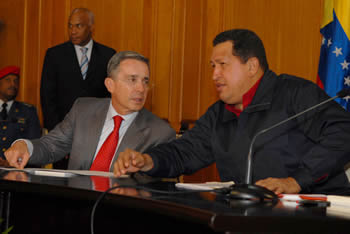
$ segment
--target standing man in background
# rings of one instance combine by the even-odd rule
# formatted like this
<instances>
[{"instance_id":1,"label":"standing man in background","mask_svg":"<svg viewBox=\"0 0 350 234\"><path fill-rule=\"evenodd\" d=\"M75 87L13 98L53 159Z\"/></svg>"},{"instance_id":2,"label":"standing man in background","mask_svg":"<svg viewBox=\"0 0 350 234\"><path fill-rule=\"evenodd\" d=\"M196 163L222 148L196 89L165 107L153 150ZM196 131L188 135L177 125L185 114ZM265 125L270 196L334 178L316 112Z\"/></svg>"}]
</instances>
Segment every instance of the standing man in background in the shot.
<instances>
[{"instance_id":1,"label":"standing man in background","mask_svg":"<svg viewBox=\"0 0 350 234\"><path fill-rule=\"evenodd\" d=\"M94 29L94 16L92 12L85 8L75 8L72 12L69 18L68 27L69 41L48 49L45 56L42 74L40 91L44 122L44 127L50 131L60 122L69 111L77 97L108 97L109 94L104 84L105 77L107 77L106 70L109 59L115 54L115 50L93 41L92 36ZM67 160L63 160L57 163L53 167L65 169L67 166Z\"/></svg>"},{"instance_id":2,"label":"standing man in background","mask_svg":"<svg viewBox=\"0 0 350 234\"><path fill-rule=\"evenodd\" d=\"M33 106L26 103L15 101L18 92L19 84L20 68L16 66L8 66L0 69L0 104L1 108L0 117L0 145L1 149L0 154L0 162L3 162L4 157L4 153L11 145L13 141L19 138L33 139L41 136L41 130L36 108Z\"/></svg>"}]
</instances>

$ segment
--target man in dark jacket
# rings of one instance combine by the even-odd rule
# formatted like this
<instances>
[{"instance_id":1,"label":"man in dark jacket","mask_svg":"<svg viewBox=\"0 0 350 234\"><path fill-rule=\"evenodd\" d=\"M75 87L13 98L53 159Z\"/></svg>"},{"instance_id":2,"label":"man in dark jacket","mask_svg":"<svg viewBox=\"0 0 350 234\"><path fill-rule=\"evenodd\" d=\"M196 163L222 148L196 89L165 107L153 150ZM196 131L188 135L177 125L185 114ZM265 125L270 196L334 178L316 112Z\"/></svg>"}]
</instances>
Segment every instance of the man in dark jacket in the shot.
<instances>
[{"instance_id":1,"label":"man in dark jacket","mask_svg":"<svg viewBox=\"0 0 350 234\"><path fill-rule=\"evenodd\" d=\"M92 36L94 29L94 16L92 12L85 8L75 8L72 12L69 18L68 27L69 41L48 49L45 56L42 74L40 94L41 94L41 102L43 113L44 127L50 131L64 118L71 108L75 100L79 97L110 97L109 93L104 85L104 81L107 76L106 70L109 59L115 54L115 50L93 41ZM67 168L67 161L63 161L55 164L55 168Z\"/></svg>"},{"instance_id":2,"label":"man in dark jacket","mask_svg":"<svg viewBox=\"0 0 350 234\"><path fill-rule=\"evenodd\" d=\"M165 177L174 177L183 174L190 174L216 161L217 167L222 181L228 181L232 180L239 184L245 181L248 150L253 137L260 131L269 127L329 98L323 91L310 81L288 75L282 75L278 76L269 69L263 44L259 37L252 31L239 29L222 32L213 41L214 46L211 59L213 70L213 78L220 100L212 105L202 117L198 120L193 128L185 133L180 139L154 148L147 151L143 154L130 150L121 153L115 165L114 172L116 176L129 172L141 170L150 175ZM252 166L252 181L257 184L277 193L331 193L349 184L344 172L344 165L350 160L350 114L334 101L322 106L259 136L255 142Z\"/></svg>"},{"instance_id":3,"label":"man in dark jacket","mask_svg":"<svg viewBox=\"0 0 350 234\"><path fill-rule=\"evenodd\" d=\"M8 66L0 69L0 105L1 109L0 116L0 158L4 160L4 153L17 138L26 138L30 139L39 138L41 135L41 128L36 108L29 104L17 101L15 99L17 95L19 86L20 68L16 66Z\"/></svg>"},{"instance_id":4,"label":"man in dark jacket","mask_svg":"<svg viewBox=\"0 0 350 234\"><path fill-rule=\"evenodd\" d=\"M43 111L44 123L44 127L50 130L54 128L56 124L63 120L64 116L68 113L74 102L79 97L108 97L109 93L104 85L104 79L107 77L106 70L108 62L115 52L115 50L93 41L92 36L94 29L94 17L92 12L84 8L78 8L73 10L69 19L68 30L70 41L64 43L48 49L45 56L42 74L41 85L41 102Z\"/></svg>"}]
</instances>

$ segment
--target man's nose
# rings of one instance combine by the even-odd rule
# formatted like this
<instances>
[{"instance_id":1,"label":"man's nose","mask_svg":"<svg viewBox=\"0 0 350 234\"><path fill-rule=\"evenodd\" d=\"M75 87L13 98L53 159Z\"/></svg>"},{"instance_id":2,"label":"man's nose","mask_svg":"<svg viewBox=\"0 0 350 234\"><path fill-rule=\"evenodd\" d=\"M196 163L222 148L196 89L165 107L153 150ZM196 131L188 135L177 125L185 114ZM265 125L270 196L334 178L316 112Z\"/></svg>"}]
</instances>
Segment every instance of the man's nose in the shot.
<instances>
[{"instance_id":1,"label":"man's nose","mask_svg":"<svg viewBox=\"0 0 350 234\"><path fill-rule=\"evenodd\" d=\"M18 81L11 81L10 84L11 87L18 88Z\"/></svg>"},{"instance_id":2,"label":"man's nose","mask_svg":"<svg viewBox=\"0 0 350 234\"><path fill-rule=\"evenodd\" d=\"M215 67L213 70L212 78L214 81L218 79L220 77L221 73L221 69L219 67Z\"/></svg>"},{"instance_id":3,"label":"man's nose","mask_svg":"<svg viewBox=\"0 0 350 234\"><path fill-rule=\"evenodd\" d=\"M77 32L77 30L75 26L72 26L70 29L71 34L76 34Z\"/></svg>"},{"instance_id":4,"label":"man's nose","mask_svg":"<svg viewBox=\"0 0 350 234\"><path fill-rule=\"evenodd\" d=\"M144 92L146 88L147 85L142 81L138 81L135 86L136 90L140 92Z\"/></svg>"}]
</instances>

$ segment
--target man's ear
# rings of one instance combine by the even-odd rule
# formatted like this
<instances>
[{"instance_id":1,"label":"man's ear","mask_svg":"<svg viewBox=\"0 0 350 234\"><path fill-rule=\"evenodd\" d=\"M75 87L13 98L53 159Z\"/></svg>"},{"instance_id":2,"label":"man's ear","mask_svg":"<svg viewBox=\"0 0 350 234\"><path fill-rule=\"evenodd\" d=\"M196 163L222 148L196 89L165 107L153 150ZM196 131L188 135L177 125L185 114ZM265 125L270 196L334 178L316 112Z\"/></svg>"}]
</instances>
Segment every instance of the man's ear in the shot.
<instances>
[{"instance_id":1,"label":"man's ear","mask_svg":"<svg viewBox=\"0 0 350 234\"><path fill-rule=\"evenodd\" d=\"M94 37L95 33L95 26L93 23L91 26L90 24L91 37Z\"/></svg>"},{"instance_id":2,"label":"man's ear","mask_svg":"<svg viewBox=\"0 0 350 234\"><path fill-rule=\"evenodd\" d=\"M258 59L256 57L252 57L250 58L249 58L247 62L248 64L248 70L250 75L253 76L258 72L260 64Z\"/></svg>"},{"instance_id":3,"label":"man's ear","mask_svg":"<svg viewBox=\"0 0 350 234\"><path fill-rule=\"evenodd\" d=\"M105 77L104 83L107 89L110 93L112 93L114 89L114 82L115 82L112 78L108 77L106 79Z\"/></svg>"}]
</instances>

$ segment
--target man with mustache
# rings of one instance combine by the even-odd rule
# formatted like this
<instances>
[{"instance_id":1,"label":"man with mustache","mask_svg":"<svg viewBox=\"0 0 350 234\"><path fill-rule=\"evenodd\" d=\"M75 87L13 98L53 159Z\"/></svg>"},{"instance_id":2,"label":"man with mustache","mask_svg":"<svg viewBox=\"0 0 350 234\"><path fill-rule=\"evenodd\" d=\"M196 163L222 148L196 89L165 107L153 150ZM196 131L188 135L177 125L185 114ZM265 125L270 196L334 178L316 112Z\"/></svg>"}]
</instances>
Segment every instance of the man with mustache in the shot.
<instances>
[{"instance_id":1,"label":"man with mustache","mask_svg":"<svg viewBox=\"0 0 350 234\"><path fill-rule=\"evenodd\" d=\"M111 98L78 98L64 120L45 136L31 141L18 140L4 153L10 165L21 169L28 163L36 165L43 165L57 161L64 157L67 153L71 151L67 169L82 170L109 171L113 169L112 165L117 158L119 153L127 148L131 148L142 152L150 147L175 139L175 131L163 120L143 108L150 87L149 68L149 60L137 52L124 51L114 55L109 61L107 69L107 77L104 82L106 87L111 94Z\"/></svg>"},{"instance_id":2,"label":"man with mustache","mask_svg":"<svg viewBox=\"0 0 350 234\"><path fill-rule=\"evenodd\" d=\"M181 138L148 150L142 154L133 150L127 150L119 155L118 159L114 166L114 175L119 176L128 172L144 171L149 175L160 177L176 177L182 174L190 174L215 162L222 181L233 181L238 184L245 183L248 150L254 136L259 132L329 98L318 86L309 81L286 74L277 75L269 69L264 47L261 40L254 32L244 29L233 29L218 34L214 40L211 61L213 72L212 77L218 93L220 100L213 104L202 117L198 120L193 128L185 133ZM344 166L350 159L350 113L345 111L339 104L334 101L284 124L258 137L254 145L254 152L252 164L252 182L276 193L333 193L338 189L349 188L349 183L344 171Z\"/></svg>"},{"instance_id":3,"label":"man with mustache","mask_svg":"<svg viewBox=\"0 0 350 234\"><path fill-rule=\"evenodd\" d=\"M36 108L29 104L17 101L15 99L17 95L19 86L20 68L16 66L8 66L0 69L0 105L1 109L0 116L0 153L1 159L4 159L4 153L16 139L21 138L33 139L41 136L41 130Z\"/></svg>"}]
</instances>

